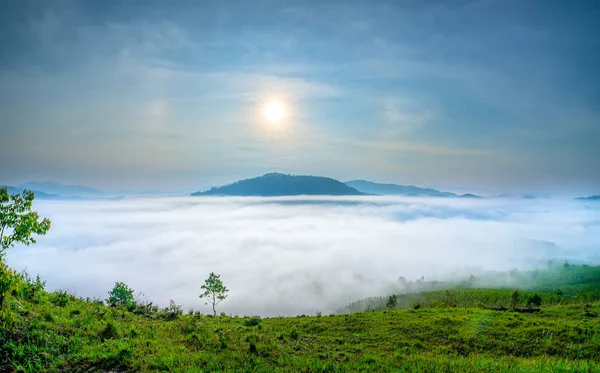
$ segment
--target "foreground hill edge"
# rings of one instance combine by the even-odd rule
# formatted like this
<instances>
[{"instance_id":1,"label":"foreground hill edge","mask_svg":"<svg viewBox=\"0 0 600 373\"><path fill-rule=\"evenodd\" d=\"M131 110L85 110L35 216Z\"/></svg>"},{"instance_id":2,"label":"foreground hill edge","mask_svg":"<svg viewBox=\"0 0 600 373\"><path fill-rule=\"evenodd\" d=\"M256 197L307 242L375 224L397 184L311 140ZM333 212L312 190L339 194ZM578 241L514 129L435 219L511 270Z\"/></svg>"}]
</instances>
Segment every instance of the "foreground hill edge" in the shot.
<instances>
[{"instance_id":1,"label":"foreground hill edge","mask_svg":"<svg viewBox=\"0 0 600 373\"><path fill-rule=\"evenodd\" d=\"M507 304L513 292L507 290L463 288L400 294L400 301L392 307L371 308L366 312L346 314L270 318L229 316L211 317L196 313L184 314L177 308L158 309L147 305L133 309L106 306L101 300L78 298L62 291L50 293L42 289L32 290L36 283L27 275L15 275L19 285L7 296L8 312L3 314L0 338L0 371L52 372L131 371L265 371L300 371L317 372L340 371L394 371L531 372L545 370L556 372L594 372L600 369L597 353L600 349L600 287L598 283L600 267L569 265L540 272L545 279L555 279L540 286L541 311L529 314L485 309L498 303ZM522 305L533 294L523 290L520 295Z\"/></svg>"}]
</instances>

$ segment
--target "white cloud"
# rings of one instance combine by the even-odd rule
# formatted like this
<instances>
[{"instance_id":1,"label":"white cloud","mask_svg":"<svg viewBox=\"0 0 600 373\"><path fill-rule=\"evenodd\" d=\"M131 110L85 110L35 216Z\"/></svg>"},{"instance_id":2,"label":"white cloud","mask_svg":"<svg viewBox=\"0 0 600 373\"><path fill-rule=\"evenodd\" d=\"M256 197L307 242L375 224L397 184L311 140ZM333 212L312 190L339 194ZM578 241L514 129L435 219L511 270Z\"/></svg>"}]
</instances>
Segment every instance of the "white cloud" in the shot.
<instances>
[{"instance_id":1,"label":"white cloud","mask_svg":"<svg viewBox=\"0 0 600 373\"><path fill-rule=\"evenodd\" d=\"M14 248L7 257L11 266L43 275L50 289L65 288L81 296L105 297L115 281L124 281L164 306L171 298L185 307L209 312L198 297L203 279L212 271L219 273L232 292L220 309L233 314L291 315L321 311L325 313L354 300L367 296L382 295L400 275L409 279L438 277L453 273L464 273L474 267L484 270L503 270L529 267L553 258L579 258L599 262L597 250L600 245L600 211L572 201L457 200L371 197L351 198L310 198L302 203L296 198L265 199L257 198L220 198L210 199L179 197L116 201L39 201L36 207L43 215L51 218L53 226L48 236L40 238L36 246Z\"/></svg>"}]
</instances>

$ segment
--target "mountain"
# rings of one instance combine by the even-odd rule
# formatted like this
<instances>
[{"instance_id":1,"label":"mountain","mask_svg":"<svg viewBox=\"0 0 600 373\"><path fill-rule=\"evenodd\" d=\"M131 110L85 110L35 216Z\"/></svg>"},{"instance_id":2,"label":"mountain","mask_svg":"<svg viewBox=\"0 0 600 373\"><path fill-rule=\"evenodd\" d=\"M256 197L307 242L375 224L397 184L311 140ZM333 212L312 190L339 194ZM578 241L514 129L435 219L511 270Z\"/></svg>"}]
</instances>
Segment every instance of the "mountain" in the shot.
<instances>
[{"instance_id":1,"label":"mountain","mask_svg":"<svg viewBox=\"0 0 600 373\"><path fill-rule=\"evenodd\" d=\"M231 184L219 187L214 187L207 191L192 193L192 196L283 196L306 195L365 195L365 194L337 180L325 177L309 176L289 175L278 173L269 173L262 176L238 181Z\"/></svg>"},{"instance_id":2,"label":"mountain","mask_svg":"<svg viewBox=\"0 0 600 373\"><path fill-rule=\"evenodd\" d=\"M41 191L36 190L32 190L36 199L58 199L59 197L58 195L46 193ZM0 188L7 187L9 195L10 194L20 194L23 192L23 188L17 188L10 186L0 186Z\"/></svg>"},{"instance_id":3,"label":"mountain","mask_svg":"<svg viewBox=\"0 0 600 373\"><path fill-rule=\"evenodd\" d=\"M458 197L463 198L471 198L478 199L483 198L483 197L476 195L468 193L467 194L463 194Z\"/></svg>"},{"instance_id":4,"label":"mountain","mask_svg":"<svg viewBox=\"0 0 600 373\"><path fill-rule=\"evenodd\" d=\"M591 201L600 201L600 195L592 195L594 196L583 197L579 197L575 198L576 200Z\"/></svg>"},{"instance_id":5,"label":"mountain","mask_svg":"<svg viewBox=\"0 0 600 373\"><path fill-rule=\"evenodd\" d=\"M541 197L531 194L514 194L502 193L504 194L497 195L497 198L520 199L537 199Z\"/></svg>"},{"instance_id":6,"label":"mountain","mask_svg":"<svg viewBox=\"0 0 600 373\"><path fill-rule=\"evenodd\" d=\"M456 194L448 192L442 192L438 190L429 188L423 188L410 185L409 186L393 184L385 184L362 180L355 180L346 182L345 184L361 192L370 194L387 195L423 196L452 197L456 197Z\"/></svg>"},{"instance_id":7,"label":"mountain","mask_svg":"<svg viewBox=\"0 0 600 373\"><path fill-rule=\"evenodd\" d=\"M70 196L98 196L104 193L94 188L84 186L76 185L65 185L53 182L38 182L32 181L17 186L15 187L22 189L35 190L50 194L55 194L59 195L63 197Z\"/></svg>"}]
</instances>

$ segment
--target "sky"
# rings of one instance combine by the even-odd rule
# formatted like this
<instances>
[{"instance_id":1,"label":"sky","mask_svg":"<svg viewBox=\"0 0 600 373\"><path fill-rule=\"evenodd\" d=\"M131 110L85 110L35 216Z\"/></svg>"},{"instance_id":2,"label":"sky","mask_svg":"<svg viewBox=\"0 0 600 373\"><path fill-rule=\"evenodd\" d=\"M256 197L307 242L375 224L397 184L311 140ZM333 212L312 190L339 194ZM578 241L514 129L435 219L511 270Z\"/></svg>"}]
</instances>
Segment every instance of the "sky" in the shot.
<instances>
[{"instance_id":1,"label":"sky","mask_svg":"<svg viewBox=\"0 0 600 373\"><path fill-rule=\"evenodd\" d=\"M343 180L360 179L435 187L463 187L504 192L597 194L600 183L600 22L600 5L597 1L519 0L391 1L144 1L0 1L0 184L16 184L31 180L82 184L109 190L128 188L191 191L269 172L321 175ZM287 111L283 122L269 123L262 108L272 102L282 103Z\"/></svg>"},{"instance_id":2,"label":"sky","mask_svg":"<svg viewBox=\"0 0 600 373\"><path fill-rule=\"evenodd\" d=\"M116 281L122 281L160 306L165 308L171 298L186 311L191 308L207 314L210 310L199 297L201 285L210 272L218 273L230 292L216 311L230 314L272 316L329 313L352 302L366 297L387 295L404 291L398 282L400 275L407 280L465 280L471 273L478 277L489 272L546 268L549 261L600 265L600 210L596 204L563 199L522 200L518 199L462 199L395 197L289 197L277 198L243 197L189 197L132 198L121 201L36 201L36 210L53 222L48 234L38 238L36 245L15 247L8 252L7 263L17 270L27 269L31 276L41 275L49 291L62 289L78 296L105 299ZM492 286L508 285L503 281Z\"/></svg>"}]
</instances>

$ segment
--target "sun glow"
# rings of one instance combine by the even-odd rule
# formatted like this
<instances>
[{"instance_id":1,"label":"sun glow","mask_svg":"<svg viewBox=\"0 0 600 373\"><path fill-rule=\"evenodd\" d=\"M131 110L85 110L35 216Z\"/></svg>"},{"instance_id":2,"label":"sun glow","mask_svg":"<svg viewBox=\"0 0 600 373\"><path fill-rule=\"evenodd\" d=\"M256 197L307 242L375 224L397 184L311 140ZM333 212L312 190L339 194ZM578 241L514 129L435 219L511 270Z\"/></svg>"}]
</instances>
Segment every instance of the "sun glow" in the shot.
<instances>
[{"instance_id":1,"label":"sun glow","mask_svg":"<svg viewBox=\"0 0 600 373\"><path fill-rule=\"evenodd\" d=\"M285 105L281 102L277 101L273 101L267 103L264 108L264 113L268 121L272 123L279 123L285 118L286 114L286 109Z\"/></svg>"}]
</instances>

